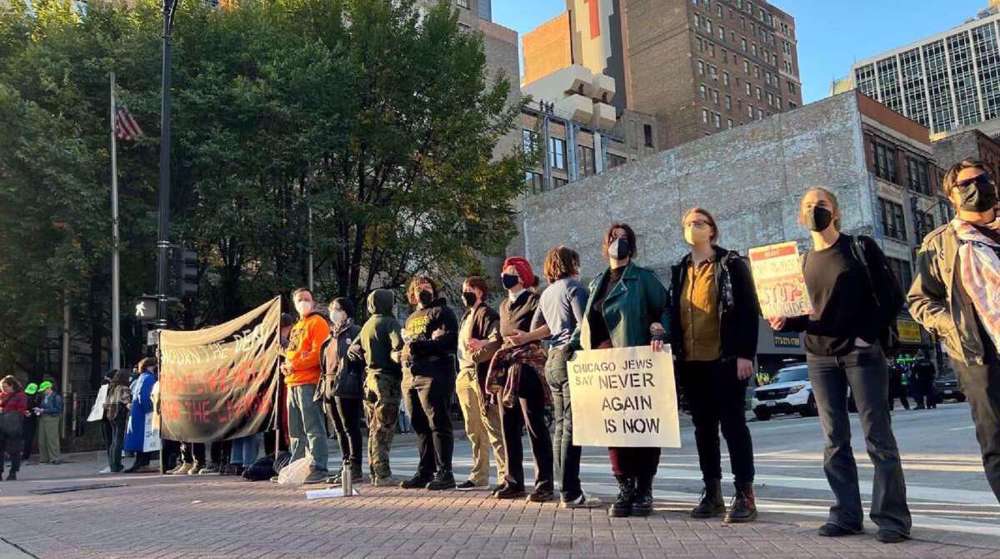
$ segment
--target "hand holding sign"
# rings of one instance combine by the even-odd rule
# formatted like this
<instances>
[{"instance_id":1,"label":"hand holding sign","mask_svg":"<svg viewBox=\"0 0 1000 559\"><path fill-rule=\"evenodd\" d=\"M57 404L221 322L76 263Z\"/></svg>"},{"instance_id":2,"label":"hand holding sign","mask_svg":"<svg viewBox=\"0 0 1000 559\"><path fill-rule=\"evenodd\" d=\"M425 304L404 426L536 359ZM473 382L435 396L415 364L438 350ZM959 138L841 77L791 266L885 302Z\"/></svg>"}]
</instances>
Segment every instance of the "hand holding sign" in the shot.
<instances>
[{"instance_id":1,"label":"hand holding sign","mask_svg":"<svg viewBox=\"0 0 1000 559\"><path fill-rule=\"evenodd\" d=\"M813 311L804 276L796 242L787 242L778 244L750 249L749 256L755 285L761 309L762 315L769 320L774 318L807 315ZM773 321L771 327L780 330L784 323L778 328Z\"/></svg>"}]
</instances>

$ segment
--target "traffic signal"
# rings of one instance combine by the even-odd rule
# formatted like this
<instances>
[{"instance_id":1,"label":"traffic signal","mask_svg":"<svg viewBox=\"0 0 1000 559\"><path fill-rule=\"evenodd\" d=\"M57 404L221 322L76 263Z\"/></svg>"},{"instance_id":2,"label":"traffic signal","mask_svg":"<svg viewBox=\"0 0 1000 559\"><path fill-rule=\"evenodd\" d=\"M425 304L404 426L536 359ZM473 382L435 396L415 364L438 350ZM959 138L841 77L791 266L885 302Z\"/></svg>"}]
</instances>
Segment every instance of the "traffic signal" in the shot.
<instances>
[{"instance_id":1,"label":"traffic signal","mask_svg":"<svg viewBox=\"0 0 1000 559\"><path fill-rule=\"evenodd\" d=\"M197 294L198 290L198 256L196 251L177 246L173 246L169 251L168 289L170 296L181 297Z\"/></svg>"}]
</instances>

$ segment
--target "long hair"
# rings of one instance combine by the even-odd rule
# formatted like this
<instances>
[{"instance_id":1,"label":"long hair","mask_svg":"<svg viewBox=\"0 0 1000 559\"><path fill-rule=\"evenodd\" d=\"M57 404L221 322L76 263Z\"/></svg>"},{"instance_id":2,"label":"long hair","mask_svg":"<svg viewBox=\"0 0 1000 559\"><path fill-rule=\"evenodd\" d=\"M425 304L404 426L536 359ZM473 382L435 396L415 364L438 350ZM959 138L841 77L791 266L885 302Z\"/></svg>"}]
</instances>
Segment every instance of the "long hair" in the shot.
<instances>
[{"instance_id":1,"label":"long hair","mask_svg":"<svg viewBox=\"0 0 1000 559\"><path fill-rule=\"evenodd\" d=\"M575 251L565 246L562 245L551 248L547 253L544 261L543 270L543 274L549 283L553 283L561 279L573 276L579 272L580 262L579 254Z\"/></svg>"},{"instance_id":2,"label":"long hair","mask_svg":"<svg viewBox=\"0 0 1000 559\"><path fill-rule=\"evenodd\" d=\"M837 196L831 191L826 188L818 186L815 186L810 188L805 192L800 200L800 214L801 212L802 205L808 195L814 193L822 194L829 199L833 207L832 211L838 215L840 212L840 206ZM834 219L833 224L834 228L838 231L841 231L841 219L839 216Z\"/></svg>"},{"instance_id":3,"label":"long hair","mask_svg":"<svg viewBox=\"0 0 1000 559\"><path fill-rule=\"evenodd\" d=\"M438 293L438 287L436 282L431 278L427 276L414 276L411 280L406 291L407 295L407 299L410 304L416 306L419 302L419 285L426 282L430 284L434 295L436 297Z\"/></svg>"},{"instance_id":4,"label":"long hair","mask_svg":"<svg viewBox=\"0 0 1000 559\"><path fill-rule=\"evenodd\" d=\"M0 379L0 385L9 385L14 388L14 392L19 392L23 390L23 388L19 380L15 376L11 375L8 375Z\"/></svg>"}]
</instances>

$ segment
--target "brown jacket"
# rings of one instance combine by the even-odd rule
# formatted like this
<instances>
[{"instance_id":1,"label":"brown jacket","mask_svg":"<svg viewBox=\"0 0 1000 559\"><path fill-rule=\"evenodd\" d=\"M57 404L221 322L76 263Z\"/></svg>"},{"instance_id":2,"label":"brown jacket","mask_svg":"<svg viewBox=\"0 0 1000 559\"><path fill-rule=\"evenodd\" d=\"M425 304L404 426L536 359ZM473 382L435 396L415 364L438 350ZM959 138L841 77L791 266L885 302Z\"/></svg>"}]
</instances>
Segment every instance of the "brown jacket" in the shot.
<instances>
[{"instance_id":1,"label":"brown jacket","mask_svg":"<svg viewBox=\"0 0 1000 559\"><path fill-rule=\"evenodd\" d=\"M464 347L460 348L462 356L459 360L460 374L468 374L475 373L481 388L483 388L492 357L501 346L502 341L499 335L499 314L486 304L480 304L473 310L468 310L460 323L460 332L463 328L466 320L472 313L472 322L469 334L470 338L490 341L477 352L468 352ZM458 343L464 344L466 340L461 338Z\"/></svg>"},{"instance_id":2,"label":"brown jacket","mask_svg":"<svg viewBox=\"0 0 1000 559\"><path fill-rule=\"evenodd\" d=\"M982 365L984 351L972 304L961 283L959 276L959 262L958 251L960 242L954 229L946 223L926 236L918 253L917 273L908 295L909 313L929 331L940 337L947 353L953 360L966 365Z\"/></svg>"}]
</instances>

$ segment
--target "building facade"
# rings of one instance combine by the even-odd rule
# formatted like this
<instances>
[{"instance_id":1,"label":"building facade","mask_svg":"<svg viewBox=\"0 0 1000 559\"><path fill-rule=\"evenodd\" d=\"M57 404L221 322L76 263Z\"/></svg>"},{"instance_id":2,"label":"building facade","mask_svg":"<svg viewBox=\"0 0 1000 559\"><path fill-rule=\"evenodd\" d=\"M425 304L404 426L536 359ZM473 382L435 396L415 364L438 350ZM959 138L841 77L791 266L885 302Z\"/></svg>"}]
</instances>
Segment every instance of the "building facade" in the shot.
<instances>
[{"instance_id":1,"label":"building facade","mask_svg":"<svg viewBox=\"0 0 1000 559\"><path fill-rule=\"evenodd\" d=\"M890 108L928 127L935 136L947 134L963 128L989 126L991 135L1000 134L1000 120L993 122L1000 117L1000 13L994 4L976 18L948 31L900 48L858 62L853 66L850 78L859 90Z\"/></svg>"}]
</instances>

